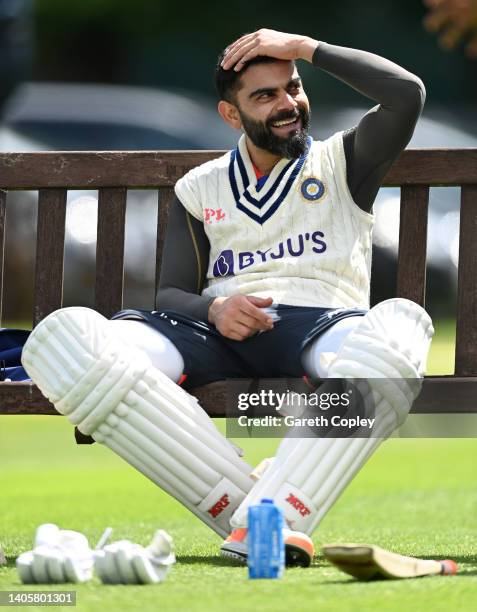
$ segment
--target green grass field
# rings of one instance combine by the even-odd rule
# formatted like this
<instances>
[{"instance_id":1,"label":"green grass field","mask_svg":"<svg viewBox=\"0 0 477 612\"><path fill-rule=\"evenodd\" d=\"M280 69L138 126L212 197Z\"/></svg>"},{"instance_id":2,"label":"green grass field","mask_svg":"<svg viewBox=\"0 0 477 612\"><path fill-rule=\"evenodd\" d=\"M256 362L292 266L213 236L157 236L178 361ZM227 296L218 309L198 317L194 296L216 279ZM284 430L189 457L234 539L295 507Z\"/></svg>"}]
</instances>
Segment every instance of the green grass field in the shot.
<instances>
[{"instance_id":1,"label":"green grass field","mask_svg":"<svg viewBox=\"0 0 477 612\"><path fill-rule=\"evenodd\" d=\"M178 504L108 450L99 446L75 446L71 426L62 417L0 417L0 539L8 559L8 566L0 568L0 590L29 590L20 584L14 566L14 559L21 552L30 548L35 527L44 522L55 522L63 527L83 531L94 544L106 526L111 525L116 530L113 539L129 538L145 545L156 528L165 528L175 540L178 561L165 583L153 586L103 586L96 578L89 584L71 586L77 593L77 607L81 610L158 610L222 612L226 610L366 611L371 610L476 610L477 603L477 439L394 439L387 441L353 482L314 534L315 546L336 541L372 542L401 553L428 558L453 558L458 562L460 571L456 577L438 577L392 582L359 583L333 569L319 555L310 569L289 569L281 581L248 581L246 569L218 557L219 538ZM430 372L451 372L452 324L439 327L432 355ZM245 441L246 457L252 464L274 452L277 440Z\"/></svg>"}]
</instances>

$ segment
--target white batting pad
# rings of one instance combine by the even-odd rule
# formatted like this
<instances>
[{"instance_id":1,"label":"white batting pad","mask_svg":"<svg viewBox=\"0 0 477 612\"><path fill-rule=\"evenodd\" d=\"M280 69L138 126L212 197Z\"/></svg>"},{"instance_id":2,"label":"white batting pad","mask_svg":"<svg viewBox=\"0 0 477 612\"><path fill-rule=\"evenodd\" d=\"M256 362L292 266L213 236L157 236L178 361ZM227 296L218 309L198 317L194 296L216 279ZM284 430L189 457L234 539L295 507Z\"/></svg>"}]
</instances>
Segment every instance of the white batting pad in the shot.
<instances>
[{"instance_id":1,"label":"white batting pad","mask_svg":"<svg viewBox=\"0 0 477 612\"><path fill-rule=\"evenodd\" d=\"M366 379L372 394L376 420L371 438L285 438L279 446L276 459L245 499L231 519L233 527L246 527L248 507L259 502L262 497L270 497L283 509L286 521L292 529L310 534L355 475L379 445L385 439L403 422L420 390L433 331L431 319L421 307L409 300L391 299L376 305L344 340L329 371L330 378ZM393 379L401 379L398 384L393 384Z\"/></svg>"},{"instance_id":2,"label":"white batting pad","mask_svg":"<svg viewBox=\"0 0 477 612\"><path fill-rule=\"evenodd\" d=\"M229 518L254 484L250 476L252 468L239 457L195 399L154 367L144 352L116 337L106 319L98 313L87 308L73 307L56 311L43 320L33 331L23 349L22 364L45 396L82 432L110 448L192 511L222 537L230 533Z\"/></svg>"}]
</instances>

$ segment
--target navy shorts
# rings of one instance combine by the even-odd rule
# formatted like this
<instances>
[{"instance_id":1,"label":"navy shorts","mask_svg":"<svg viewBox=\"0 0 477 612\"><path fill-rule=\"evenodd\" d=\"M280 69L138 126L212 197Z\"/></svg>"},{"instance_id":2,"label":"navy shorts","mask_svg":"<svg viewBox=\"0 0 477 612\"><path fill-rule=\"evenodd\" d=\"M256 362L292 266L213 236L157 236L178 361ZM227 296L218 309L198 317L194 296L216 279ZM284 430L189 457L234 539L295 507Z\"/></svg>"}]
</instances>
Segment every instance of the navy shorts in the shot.
<instances>
[{"instance_id":1,"label":"navy shorts","mask_svg":"<svg viewBox=\"0 0 477 612\"><path fill-rule=\"evenodd\" d=\"M182 385L188 389L226 378L298 378L305 374L301 361L301 354L306 345L341 319L353 316L363 315L368 311L356 308L348 309L333 309L279 305L276 311L281 319L274 323L274 328L241 341L229 339L221 335L213 325L174 311L123 310L115 314L112 319L138 319L143 320L168 337L180 352L184 360L184 373L187 377Z\"/></svg>"}]
</instances>

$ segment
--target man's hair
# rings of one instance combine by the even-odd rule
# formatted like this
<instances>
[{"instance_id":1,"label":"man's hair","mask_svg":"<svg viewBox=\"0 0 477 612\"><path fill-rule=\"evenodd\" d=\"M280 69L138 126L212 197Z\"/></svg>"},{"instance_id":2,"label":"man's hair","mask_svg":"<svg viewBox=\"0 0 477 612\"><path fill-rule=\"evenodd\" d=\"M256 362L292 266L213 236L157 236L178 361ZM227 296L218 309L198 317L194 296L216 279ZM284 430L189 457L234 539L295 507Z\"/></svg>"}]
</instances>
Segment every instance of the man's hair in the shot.
<instances>
[{"instance_id":1,"label":"man's hair","mask_svg":"<svg viewBox=\"0 0 477 612\"><path fill-rule=\"evenodd\" d=\"M220 100L224 100L233 104L236 104L236 100L235 96L241 87L241 77L250 65L270 63L278 61L276 58L267 56L257 56L246 62L243 67L239 72L235 71L233 65L229 70L225 70L221 67L221 63L226 54L227 48L219 56L215 72L215 86Z\"/></svg>"}]
</instances>

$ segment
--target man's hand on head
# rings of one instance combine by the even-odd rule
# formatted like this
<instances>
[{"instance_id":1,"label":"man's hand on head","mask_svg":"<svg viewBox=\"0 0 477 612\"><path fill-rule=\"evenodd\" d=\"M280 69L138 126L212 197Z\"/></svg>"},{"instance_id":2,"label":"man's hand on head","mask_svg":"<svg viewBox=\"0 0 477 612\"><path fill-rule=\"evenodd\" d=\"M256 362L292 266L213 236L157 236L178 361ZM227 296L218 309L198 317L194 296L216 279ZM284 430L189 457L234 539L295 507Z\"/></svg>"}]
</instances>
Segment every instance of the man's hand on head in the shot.
<instances>
[{"instance_id":1,"label":"man's hand on head","mask_svg":"<svg viewBox=\"0 0 477 612\"><path fill-rule=\"evenodd\" d=\"M272 298L261 298L239 294L227 298L223 297L216 298L209 307L209 322L215 325L218 331L225 337L235 340L241 341L256 334L258 331L265 331L273 329L273 319L262 309L271 306L273 301Z\"/></svg>"},{"instance_id":2,"label":"man's hand on head","mask_svg":"<svg viewBox=\"0 0 477 612\"><path fill-rule=\"evenodd\" d=\"M266 56L273 57L280 60L290 60L303 59L311 62L315 50L318 44L318 41L308 37L294 34L289 34L267 29L261 29L253 33L245 35L240 38L228 47L227 52L221 64L223 69L227 70L233 67L235 71L241 70L246 62L257 56Z\"/></svg>"}]
</instances>

